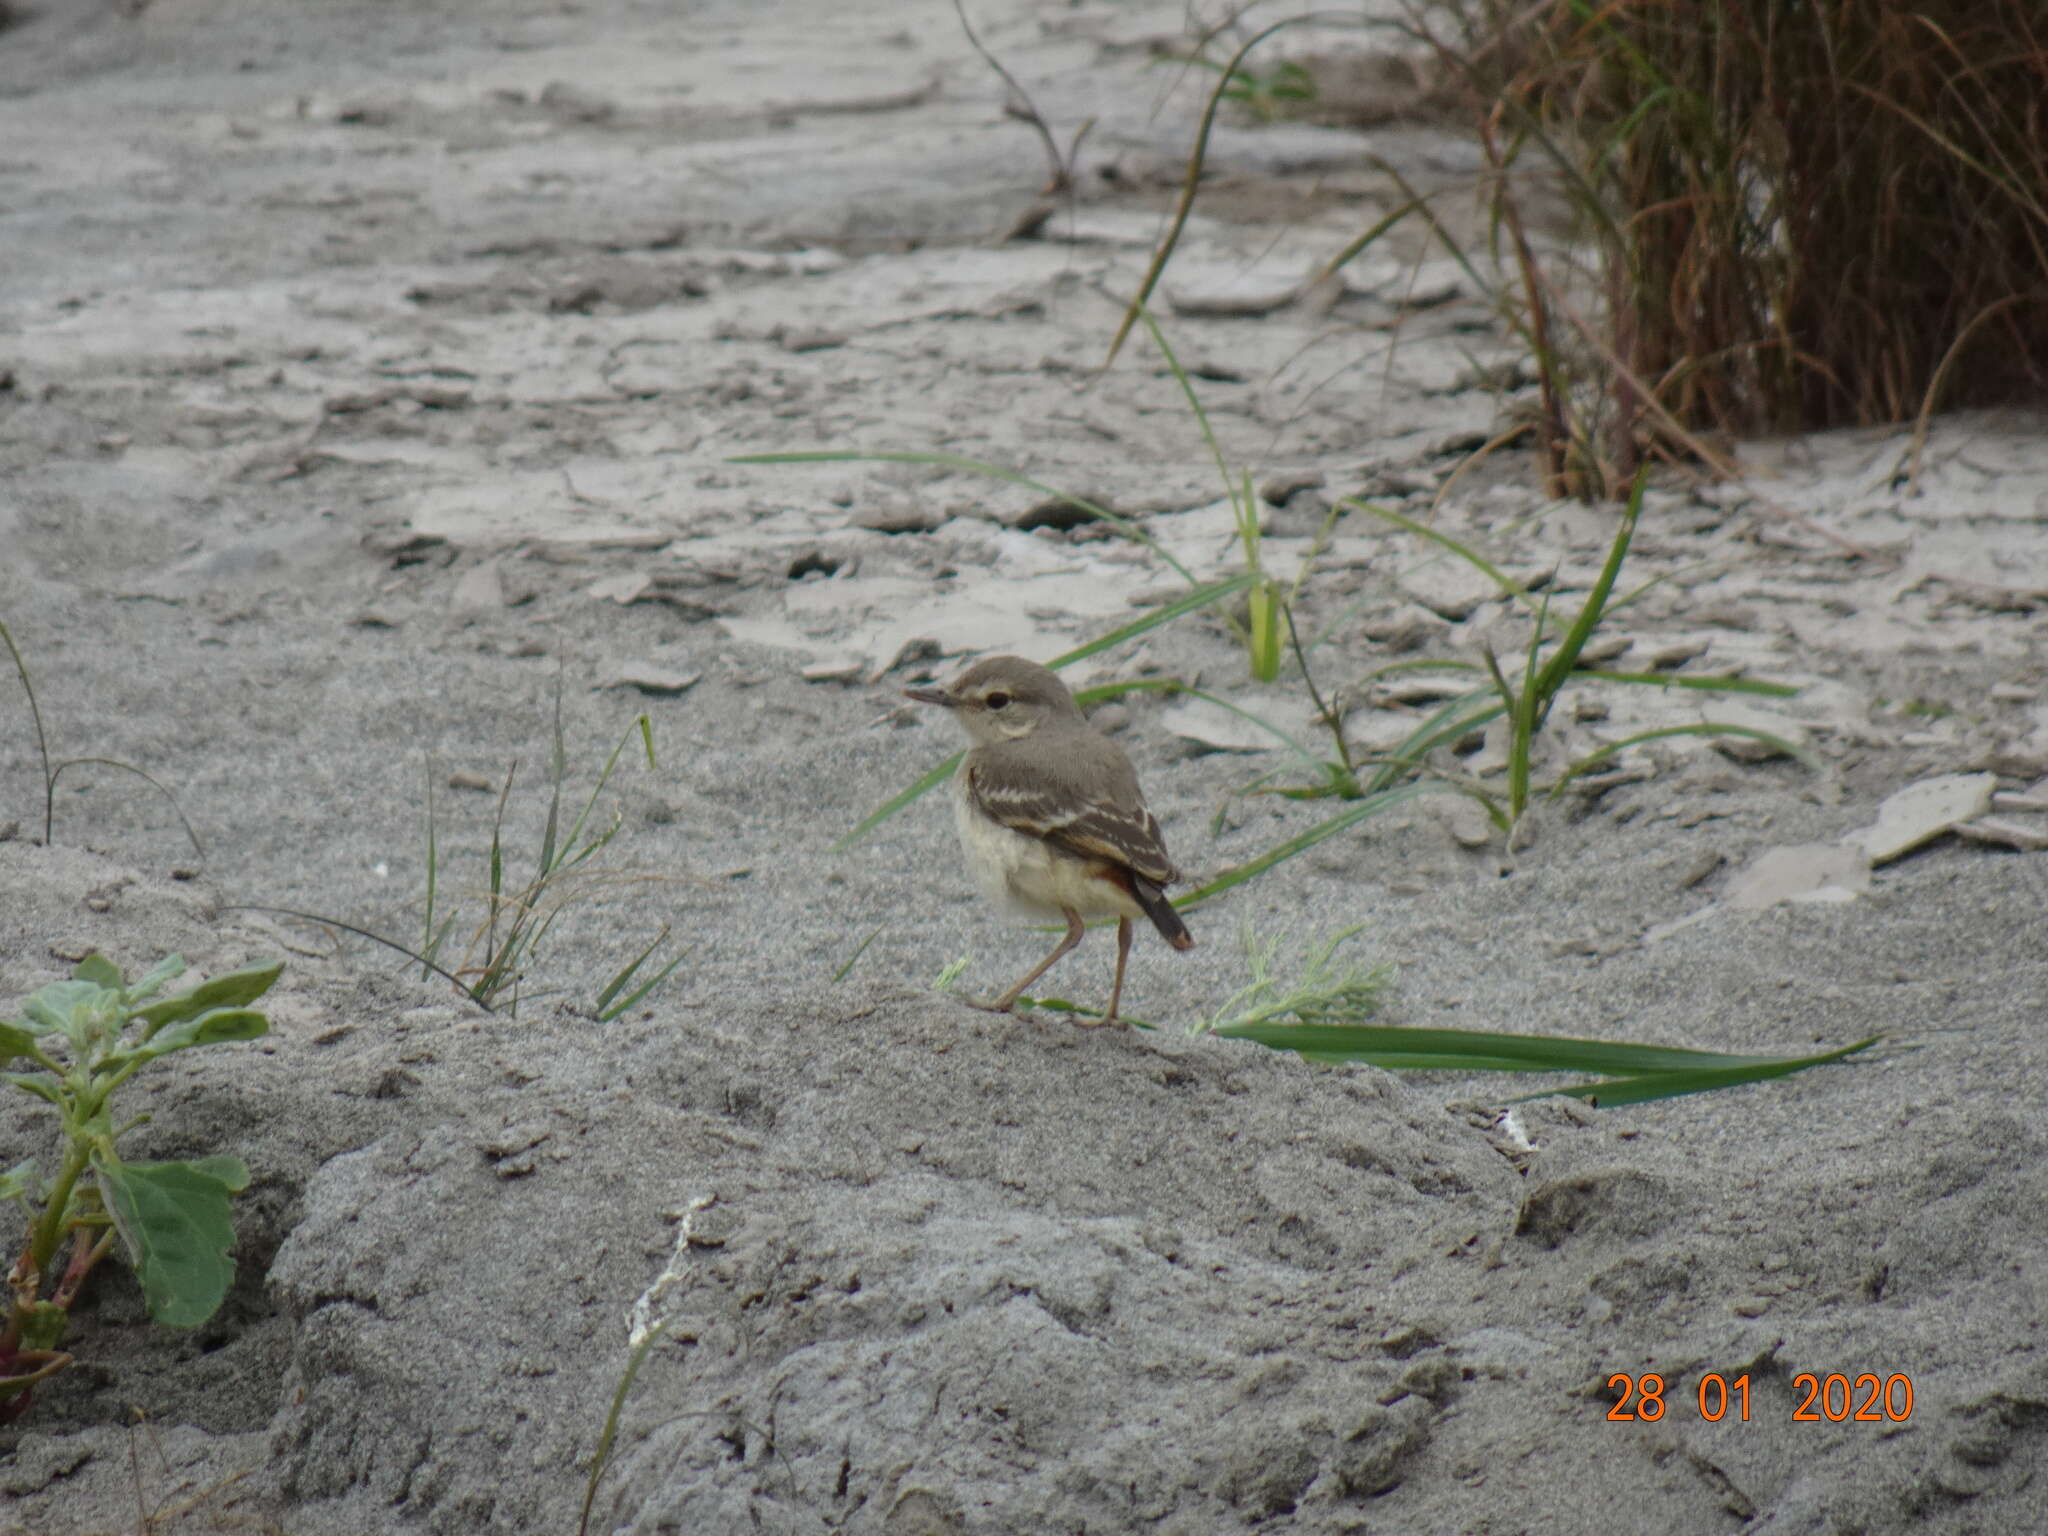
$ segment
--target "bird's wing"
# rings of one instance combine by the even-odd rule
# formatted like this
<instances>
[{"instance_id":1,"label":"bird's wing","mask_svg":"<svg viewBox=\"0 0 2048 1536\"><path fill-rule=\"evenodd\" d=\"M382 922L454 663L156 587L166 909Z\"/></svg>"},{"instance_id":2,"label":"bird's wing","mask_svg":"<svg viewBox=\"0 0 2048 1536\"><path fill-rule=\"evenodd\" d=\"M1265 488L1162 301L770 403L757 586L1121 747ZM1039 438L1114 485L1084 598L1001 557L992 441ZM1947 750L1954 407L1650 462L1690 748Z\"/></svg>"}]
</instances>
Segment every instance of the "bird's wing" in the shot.
<instances>
[{"instance_id":1,"label":"bird's wing","mask_svg":"<svg viewBox=\"0 0 2048 1536\"><path fill-rule=\"evenodd\" d=\"M1076 750L1057 759L1060 769L1049 769L1042 754L1029 764L997 749L973 752L966 766L970 792L977 807L1006 827L1044 839L1081 856L1105 859L1163 886L1179 878L1165 847L1159 823L1144 803L1133 774L1120 752L1112 759L1077 745Z\"/></svg>"}]
</instances>

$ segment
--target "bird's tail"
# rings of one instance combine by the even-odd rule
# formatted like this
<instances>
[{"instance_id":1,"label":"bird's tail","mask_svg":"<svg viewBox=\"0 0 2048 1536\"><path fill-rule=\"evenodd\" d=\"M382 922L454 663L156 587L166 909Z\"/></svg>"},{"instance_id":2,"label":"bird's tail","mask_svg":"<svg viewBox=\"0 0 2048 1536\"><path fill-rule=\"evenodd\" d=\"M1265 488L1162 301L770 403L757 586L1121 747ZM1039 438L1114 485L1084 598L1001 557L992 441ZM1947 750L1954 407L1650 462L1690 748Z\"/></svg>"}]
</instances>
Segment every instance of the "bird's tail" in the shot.
<instances>
[{"instance_id":1,"label":"bird's tail","mask_svg":"<svg viewBox=\"0 0 2048 1536\"><path fill-rule=\"evenodd\" d=\"M1175 950L1187 950L1194 946L1195 941L1178 913L1167 900L1160 886L1133 872L1130 883L1133 896L1163 939Z\"/></svg>"}]
</instances>

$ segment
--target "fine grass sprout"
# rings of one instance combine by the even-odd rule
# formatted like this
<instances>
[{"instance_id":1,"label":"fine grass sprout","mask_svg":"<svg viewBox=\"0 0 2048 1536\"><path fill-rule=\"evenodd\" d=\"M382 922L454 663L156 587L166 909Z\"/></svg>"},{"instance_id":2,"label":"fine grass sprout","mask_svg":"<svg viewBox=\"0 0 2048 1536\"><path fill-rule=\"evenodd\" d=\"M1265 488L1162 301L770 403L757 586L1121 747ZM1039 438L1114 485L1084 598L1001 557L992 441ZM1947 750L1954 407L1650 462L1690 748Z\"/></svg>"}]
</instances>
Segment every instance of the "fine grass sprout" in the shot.
<instances>
[{"instance_id":1,"label":"fine grass sprout","mask_svg":"<svg viewBox=\"0 0 2048 1536\"><path fill-rule=\"evenodd\" d=\"M95 766L113 768L139 778L156 790L171 807L196 854L203 859L205 851L184 809L167 787L143 769L121 760L97 756L53 760L32 679L21 651L4 621L0 621L0 642L5 645L26 697L43 781L44 805L43 844L49 847L53 834L56 785L68 769Z\"/></svg>"}]
</instances>

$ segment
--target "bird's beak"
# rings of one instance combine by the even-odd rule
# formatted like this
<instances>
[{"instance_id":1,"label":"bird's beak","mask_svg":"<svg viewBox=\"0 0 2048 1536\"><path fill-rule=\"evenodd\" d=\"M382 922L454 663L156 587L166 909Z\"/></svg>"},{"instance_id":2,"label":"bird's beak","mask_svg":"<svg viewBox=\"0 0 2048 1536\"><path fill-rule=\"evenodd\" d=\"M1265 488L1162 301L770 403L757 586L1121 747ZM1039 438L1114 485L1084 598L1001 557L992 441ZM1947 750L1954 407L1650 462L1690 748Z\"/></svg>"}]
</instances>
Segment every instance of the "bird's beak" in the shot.
<instances>
[{"instance_id":1,"label":"bird's beak","mask_svg":"<svg viewBox=\"0 0 2048 1536\"><path fill-rule=\"evenodd\" d=\"M914 701L950 708L957 707L955 699L942 689L935 687L916 687L903 690L904 696Z\"/></svg>"}]
</instances>

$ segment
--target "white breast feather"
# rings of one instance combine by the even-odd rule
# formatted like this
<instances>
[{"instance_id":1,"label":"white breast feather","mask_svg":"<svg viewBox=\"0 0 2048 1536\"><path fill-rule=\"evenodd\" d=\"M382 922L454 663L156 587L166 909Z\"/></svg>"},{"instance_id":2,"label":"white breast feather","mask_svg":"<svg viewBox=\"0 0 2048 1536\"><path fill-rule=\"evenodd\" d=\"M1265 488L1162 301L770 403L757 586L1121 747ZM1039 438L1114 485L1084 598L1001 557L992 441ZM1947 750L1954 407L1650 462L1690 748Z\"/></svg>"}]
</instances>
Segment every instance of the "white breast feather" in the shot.
<instances>
[{"instance_id":1,"label":"white breast feather","mask_svg":"<svg viewBox=\"0 0 2048 1536\"><path fill-rule=\"evenodd\" d=\"M1142 916L1142 909L1120 889L1087 873L1087 864L1056 851L1042 840L995 823L972 807L964 772L954 781L954 811L960 843L975 879L989 899L1018 917L1033 921L1059 918L1064 907L1078 911L1083 917Z\"/></svg>"}]
</instances>

